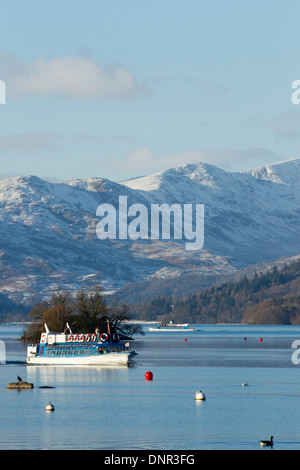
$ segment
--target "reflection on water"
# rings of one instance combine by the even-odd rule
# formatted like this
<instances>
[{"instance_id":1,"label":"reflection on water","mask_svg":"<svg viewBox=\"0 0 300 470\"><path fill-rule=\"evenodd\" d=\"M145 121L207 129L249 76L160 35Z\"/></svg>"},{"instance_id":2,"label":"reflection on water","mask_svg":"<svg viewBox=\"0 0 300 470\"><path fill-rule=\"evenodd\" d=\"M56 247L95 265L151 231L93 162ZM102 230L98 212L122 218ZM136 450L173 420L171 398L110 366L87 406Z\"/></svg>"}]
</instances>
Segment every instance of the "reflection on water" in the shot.
<instances>
[{"instance_id":1,"label":"reflection on water","mask_svg":"<svg viewBox=\"0 0 300 470\"><path fill-rule=\"evenodd\" d=\"M119 366L105 367L101 368L94 366L53 366L49 365L45 366L27 366L27 377L30 382L46 385L61 384L77 385L83 382L85 385L102 382L111 382L119 381L121 376L122 381L128 381L128 375L129 367Z\"/></svg>"}]
</instances>

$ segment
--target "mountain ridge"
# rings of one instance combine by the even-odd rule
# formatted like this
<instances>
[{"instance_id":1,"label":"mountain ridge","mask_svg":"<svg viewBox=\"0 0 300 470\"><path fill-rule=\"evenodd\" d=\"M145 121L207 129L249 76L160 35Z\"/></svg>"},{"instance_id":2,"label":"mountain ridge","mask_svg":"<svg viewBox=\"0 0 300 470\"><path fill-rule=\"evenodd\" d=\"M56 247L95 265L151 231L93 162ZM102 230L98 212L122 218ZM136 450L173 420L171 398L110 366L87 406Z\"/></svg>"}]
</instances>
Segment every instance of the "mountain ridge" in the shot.
<instances>
[{"instance_id":1,"label":"mountain ridge","mask_svg":"<svg viewBox=\"0 0 300 470\"><path fill-rule=\"evenodd\" d=\"M178 278L182 275L213 276L235 273L248 266L300 254L300 242L298 234L300 229L300 158L241 172L228 172L213 165L205 163L180 165L160 173L119 183L104 178L96 177L55 182L49 182L36 176L19 176L0 180L0 291L16 302L31 302L43 296L48 296L58 289L74 290L94 284L100 284L106 292L117 291L127 283L136 283L151 279ZM205 204L205 228L204 247L201 251L190 252L184 249L184 240L135 240L131 239L99 240L96 235L96 227L100 217L95 216L98 205L106 203L118 206L120 196L127 196L129 206L136 203L143 204L149 208L151 204Z\"/></svg>"}]
</instances>

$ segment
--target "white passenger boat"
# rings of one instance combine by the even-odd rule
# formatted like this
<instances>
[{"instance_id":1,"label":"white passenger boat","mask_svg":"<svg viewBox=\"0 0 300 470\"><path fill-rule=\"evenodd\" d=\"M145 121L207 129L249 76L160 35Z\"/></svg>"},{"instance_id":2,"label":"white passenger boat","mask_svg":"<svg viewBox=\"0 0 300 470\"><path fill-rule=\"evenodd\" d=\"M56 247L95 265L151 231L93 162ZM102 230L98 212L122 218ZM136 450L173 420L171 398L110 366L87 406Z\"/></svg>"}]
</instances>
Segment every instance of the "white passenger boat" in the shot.
<instances>
[{"instance_id":1,"label":"white passenger boat","mask_svg":"<svg viewBox=\"0 0 300 470\"><path fill-rule=\"evenodd\" d=\"M68 332L59 334L51 333L45 323L45 333L41 333L40 344L32 345L27 347L27 365L91 365L98 366L127 365L132 363L132 359L137 353L129 350L129 343L120 343L118 335L113 335L105 333L99 334L98 330L92 334L73 334L68 324Z\"/></svg>"},{"instance_id":2,"label":"white passenger boat","mask_svg":"<svg viewBox=\"0 0 300 470\"><path fill-rule=\"evenodd\" d=\"M184 323L180 324L181 323L175 323L171 321L170 322L166 324L160 322L159 321L155 327L149 327L149 331L154 331L152 332L161 331L166 331L170 332L179 331L179 332L194 331L194 327L190 327L188 323Z\"/></svg>"}]
</instances>

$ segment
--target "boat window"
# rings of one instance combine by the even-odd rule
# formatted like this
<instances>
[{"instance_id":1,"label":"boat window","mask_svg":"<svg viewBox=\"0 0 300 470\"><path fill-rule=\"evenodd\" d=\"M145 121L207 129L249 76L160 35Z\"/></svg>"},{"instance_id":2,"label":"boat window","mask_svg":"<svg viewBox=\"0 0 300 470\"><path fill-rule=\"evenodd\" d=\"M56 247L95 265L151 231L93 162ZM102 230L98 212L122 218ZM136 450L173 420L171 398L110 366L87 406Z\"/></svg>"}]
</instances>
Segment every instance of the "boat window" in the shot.
<instances>
[{"instance_id":1,"label":"boat window","mask_svg":"<svg viewBox=\"0 0 300 470\"><path fill-rule=\"evenodd\" d=\"M86 356L94 354L99 354L99 347L94 345L83 345L79 346L70 348L61 346L52 347L52 346L46 348L45 355L48 356ZM109 348L106 346L104 346L100 345L103 354L104 353L109 352Z\"/></svg>"},{"instance_id":2,"label":"boat window","mask_svg":"<svg viewBox=\"0 0 300 470\"><path fill-rule=\"evenodd\" d=\"M121 346L115 345L111 346L110 347L110 351L113 352L119 352L125 349Z\"/></svg>"}]
</instances>

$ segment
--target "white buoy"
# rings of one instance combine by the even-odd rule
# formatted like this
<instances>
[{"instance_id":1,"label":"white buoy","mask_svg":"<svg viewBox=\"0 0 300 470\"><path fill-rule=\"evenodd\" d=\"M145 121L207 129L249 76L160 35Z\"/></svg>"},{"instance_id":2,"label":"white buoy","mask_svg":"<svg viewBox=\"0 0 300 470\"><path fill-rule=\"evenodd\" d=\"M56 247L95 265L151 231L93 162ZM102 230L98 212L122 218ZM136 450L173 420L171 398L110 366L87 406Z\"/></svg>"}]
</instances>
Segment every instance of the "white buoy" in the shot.
<instances>
[{"instance_id":1,"label":"white buoy","mask_svg":"<svg viewBox=\"0 0 300 470\"><path fill-rule=\"evenodd\" d=\"M205 394L201 391L197 391L194 398L196 400L200 400L204 401L206 398Z\"/></svg>"},{"instance_id":2,"label":"white buoy","mask_svg":"<svg viewBox=\"0 0 300 470\"><path fill-rule=\"evenodd\" d=\"M55 410L55 409L51 402L50 402L46 405L45 410L50 412Z\"/></svg>"},{"instance_id":3,"label":"white buoy","mask_svg":"<svg viewBox=\"0 0 300 470\"><path fill-rule=\"evenodd\" d=\"M248 386L248 383L242 383L243 388L244 387Z\"/></svg>"}]
</instances>

